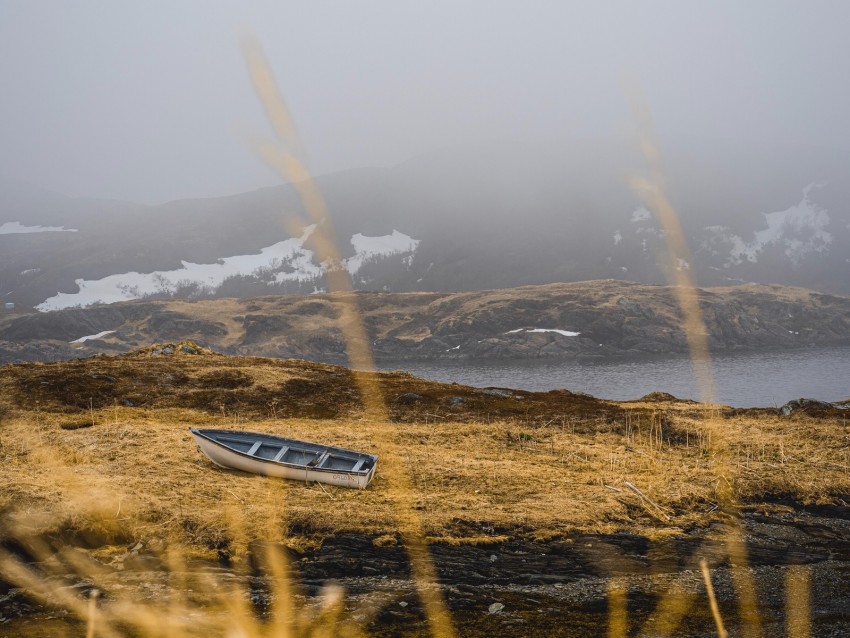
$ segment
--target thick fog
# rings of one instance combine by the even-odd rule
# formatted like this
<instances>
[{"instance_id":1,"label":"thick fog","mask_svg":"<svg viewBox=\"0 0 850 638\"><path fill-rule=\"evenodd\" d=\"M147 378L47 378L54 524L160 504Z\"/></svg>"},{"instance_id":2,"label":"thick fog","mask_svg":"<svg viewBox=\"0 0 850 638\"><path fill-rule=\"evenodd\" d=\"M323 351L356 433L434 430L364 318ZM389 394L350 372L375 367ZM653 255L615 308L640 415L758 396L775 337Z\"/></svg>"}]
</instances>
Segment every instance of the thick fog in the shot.
<instances>
[{"instance_id":1,"label":"thick fog","mask_svg":"<svg viewBox=\"0 0 850 638\"><path fill-rule=\"evenodd\" d=\"M449 144L506 139L533 142L593 137L629 137L633 128L626 86L638 83L650 106L663 148L721 138L743 147L802 145L850 149L848 61L850 57L850 3L757 1L709 2L492 2L487 0L434 2L216 2L209 0L126 2L5 1L0 4L0 174L64 193L154 203L176 198L223 195L279 182L277 177L251 154L248 139L269 130L248 79L239 45L239 35L251 30L261 41L304 140L312 170L318 174L361 166L389 166Z\"/></svg>"}]
</instances>

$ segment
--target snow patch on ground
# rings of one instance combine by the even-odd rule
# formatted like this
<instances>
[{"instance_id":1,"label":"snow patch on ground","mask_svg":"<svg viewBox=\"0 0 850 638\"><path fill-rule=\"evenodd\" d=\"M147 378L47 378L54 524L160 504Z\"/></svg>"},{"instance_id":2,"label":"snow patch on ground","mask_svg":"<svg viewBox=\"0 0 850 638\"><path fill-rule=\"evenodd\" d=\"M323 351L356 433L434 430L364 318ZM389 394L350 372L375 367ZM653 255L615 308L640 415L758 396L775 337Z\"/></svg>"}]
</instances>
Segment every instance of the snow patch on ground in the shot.
<instances>
[{"instance_id":1,"label":"snow patch on ground","mask_svg":"<svg viewBox=\"0 0 850 638\"><path fill-rule=\"evenodd\" d=\"M632 223L637 223L648 220L652 217L651 213L645 206L641 206L632 213L631 220Z\"/></svg>"},{"instance_id":2,"label":"snow patch on ground","mask_svg":"<svg viewBox=\"0 0 850 638\"><path fill-rule=\"evenodd\" d=\"M509 331L503 334L511 334L523 332L532 333L556 333L563 336L572 337L578 336L582 333L559 329L530 328L520 328Z\"/></svg>"},{"instance_id":3,"label":"snow patch on ground","mask_svg":"<svg viewBox=\"0 0 850 638\"><path fill-rule=\"evenodd\" d=\"M315 229L315 224L305 228L304 234L298 238L290 238L263 249L257 254L228 257L211 264L197 264L183 261L180 269L147 273L133 272L113 275L97 280L77 279L78 293L59 293L35 307L42 312L73 307L84 307L99 303L107 304L135 299L157 294L172 294L181 288L195 287L205 291L215 290L227 279L234 276L269 273L274 273L271 281L281 283L287 281L308 281L320 277L323 271L312 262L313 253L302 246ZM285 267L289 267L286 272L273 272Z\"/></svg>"},{"instance_id":4,"label":"snow patch on ground","mask_svg":"<svg viewBox=\"0 0 850 638\"><path fill-rule=\"evenodd\" d=\"M199 264L183 261L179 269L146 273L132 272L112 275L96 280L77 279L78 292L72 293L59 293L38 305L37 310L47 311L73 307L84 307L99 303L106 304L141 298L154 295L172 295L181 290L198 293L214 293L227 279L239 276L256 277L270 285L291 282L308 282L320 279L326 271L340 265L328 263L316 265L313 252L303 246L317 226L312 225L305 228L302 237L288 239L262 249L256 254L231 256L220 259L216 263ZM370 237L357 233L350 239L356 255L342 261L342 265L353 277L366 263L393 255L408 253L402 262L408 267L412 265L413 254L420 242L394 229L391 235Z\"/></svg>"},{"instance_id":5,"label":"snow patch on ground","mask_svg":"<svg viewBox=\"0 0 850 638\"><path fill-rule=\"evenodd\" d=\"M614 244L614 245L618 245L622 242L623 237L619 229L617 230L616 230L613 236Z\"/></svg>"},{"instance_id":6,"label":"snow patch on ground","mask_svg":"<svg viewBox=\"0 0 850 638\"><path fill-rule=\"evenodd\" d=\"M559 329L548 329L536 328L534 329L528 329L527 332L534 333L556 333L564 336L571 337L579 336L582 333L578 332L570 331Z\"/></svg>"},{"instance_id":7,"label":"snow patch on ground","mask_svg":"<svg viewBox=\"0 0 850 638\"><path fill-rule=\"evenodd\" d=\"M72 344L81 343L86 341L91 340L99 339L107 335L111 334L115 332L115 330L110 330L106 331L103 331L93 335L84 336L78 339L68 342Z\"/></svg>"},{"instance_id":8,"label":"snow patch on ground","mask_svg":"<svg viewBox=\"0 0 850 638\"><path fill-rule=\"evenodd\" d=\"M355 255L344 260L344 266L352 276L359 271L365 263L376 260L378 258L399 254L412 253L416 251L420 241L394 229L392 234L388 235L371 237L358 233L351 237L351 243L355 251ZM411 267L413 255L409 254L404 261L405 265Z\"/></svg>"},{"instance_id":9,"label":"snow patch on ground","mask_svg":"<svg viewBox=\"0 0 850 638\"><path fill-rule=\"evenodd\" d=\"M78 229L67 229L63 227L28 226L24 226L20 222L6 222L0 226L0 235L7 234L24 234L50 232L78 232Z\"/></svg>"},{"instance_id":10,"label":"snow patch on ground","mask_svg":"<svg viewBox=\"0 0 850 638\"><path fill-rule=\"evenodd\" d=\"M820 207L809 199L809 195L812 190L823 185L812 183L804 188L801 201L785 210L764 214L766 228L755 232L752 240L746 242L740 237L731 233L727 236L732 245L730 256L730 262L737 265L745 261L756 263L760 254L769 246L783 247L785 254L795 266L807 255L826 251L834 238L826 229L830 222L828 211Z\"/></svg>"}]
</instances>

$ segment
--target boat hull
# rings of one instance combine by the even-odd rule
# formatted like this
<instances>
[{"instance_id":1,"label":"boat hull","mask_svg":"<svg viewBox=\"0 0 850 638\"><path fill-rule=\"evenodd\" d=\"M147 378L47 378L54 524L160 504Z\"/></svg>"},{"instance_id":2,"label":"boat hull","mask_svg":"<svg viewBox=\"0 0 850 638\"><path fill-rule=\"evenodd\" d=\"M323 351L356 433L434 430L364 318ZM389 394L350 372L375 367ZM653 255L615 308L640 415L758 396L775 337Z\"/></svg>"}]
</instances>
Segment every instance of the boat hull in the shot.
<instances>
[{"instance_id":1,"label":"boat hull","mask_svg":"<svg viewBox=\"0 0 850 638\"><path fill-rule=\"evenodd\" d=\"M215 433L220 435L226 431L209 431L191 429L191 432L201 451L215 464L223 468L257 474L307 482L316 482L344 487L365 489L374 477L378 457L355 452L264 435L255 435L264 445L272 445L278 442L282 446L304 445L309 447L310 453L320 458L323 450L343 458L347 455L352 455L357 459L366 459L371 467L363 471L352 471L331 467L310 467L304 464L289 463L256 457L247 452L237 450L214 438ZM249 442L251 433L233 432Z\"/></svg>"}]
</instances>

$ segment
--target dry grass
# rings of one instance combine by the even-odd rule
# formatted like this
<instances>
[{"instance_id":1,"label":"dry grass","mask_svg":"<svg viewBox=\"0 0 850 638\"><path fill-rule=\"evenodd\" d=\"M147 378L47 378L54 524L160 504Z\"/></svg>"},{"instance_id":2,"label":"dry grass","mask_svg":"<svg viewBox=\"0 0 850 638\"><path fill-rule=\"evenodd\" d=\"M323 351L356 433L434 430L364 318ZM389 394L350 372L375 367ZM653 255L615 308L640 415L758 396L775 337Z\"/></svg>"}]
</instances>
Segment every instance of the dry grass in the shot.
<instances>
[{"instance_id":1,"label":"dry grass","mask_svg":"<svg viewBox=\"0 0 850 638\"><path fill-rule=\"evenodd\" d=\"M595 432L580 418L543 421L530 414L524 419L457 422L434 418L429 423L380 423L350 415L337 419L244 420L241 416L178 408L144 409L117 406L75 412L15 409L0 425L0 480L7 520L32 531L67 533L93 546L155 538L189 544L197 553L238 555L243 549L231 532L229 519L236 511L246 522L245 537L261 537L263 525L279 524L283 535L298 539L353 532L393 536L403 513L393 511L380 465L375 481L364 491L280 481L217 469L196 449L188 427L226 427L259 431L368 451L380 451L402 460L409 474L416 509L425 514L427 536L447 542L479 542L482 537L511 536L550 538L577 532L602 533L625 531L652 536L672 534L711 521L718 498L718 459L700 410L691 403L626 403L614 421L601 417ZM801 418L786 419L765 412L717 418L732 440L728 458L734 495L745 504L780 501L829 502L850 493L847 428L830 420ZM627 482L638 488L642 496L626 486Z\"/></svg>"},{"instance_id":2,"label":"dry grass","mask_svg":"<svg viewBox=\"0 0 850 638\"><path fill-rule=\"evenodd\" d=\"M841 416L780 418L775 411L715 410L657 395L648 401L617 404L570 393L484 393L473 388L429 383L399 372L377 375L394 421L367 419L358 405L353 375L343 369L301 362L184 354L154 357L143 352L121 357L97 357L76 362L8 366L0 370L0 569L2 579L23 586L34 598L86 621L94 609L99 635L187 636L192 635L358 635L388 600L383 593L353 606L332 589L315 599L298 594L287 576L287 558L277 553L260 564L279 603L289 605L260 618L247 602L246 579L256 567L258 541L282 542L298 552L317 547L326 538L348 532L369 534L376 548L406 544L403 531L416 521L429 543L491 545L515 538L544 541L623 531L656 539L682 536L728 518L719 503L771 509L799 502L839 502L850 493L849 433ZM188 427L217 427L254 430L380 453L377 477L364 491L278 480L218 469L197 450ZM50 617L15 623L14 629L35 635L75 635L74 625ZM107 600L95 607L66 585L69 572L107 593ZM390 464L404 468L410 488L402 501L394 495ZM128 407L120 401L131 389L146 407ZM7 550L39 561L36 572L9 555ZM661 609L659 618L674 619L687 611ZM273 418L298 409L314 418ZM220 562L232 565L230 570L209 571ZM336 418L319 418L334 406ZM293 625L278 633L281 618Z\"/></svg>"}]
</instances>

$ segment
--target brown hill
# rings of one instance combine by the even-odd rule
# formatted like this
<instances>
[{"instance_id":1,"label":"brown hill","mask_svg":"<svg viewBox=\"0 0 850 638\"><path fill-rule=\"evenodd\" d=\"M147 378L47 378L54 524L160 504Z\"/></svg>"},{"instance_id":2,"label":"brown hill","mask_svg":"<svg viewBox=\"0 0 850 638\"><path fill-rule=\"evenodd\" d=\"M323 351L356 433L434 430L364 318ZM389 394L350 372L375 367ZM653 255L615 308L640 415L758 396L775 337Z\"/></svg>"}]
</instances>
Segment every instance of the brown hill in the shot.
<instances>
[{"instance_id":1,"label":"brown hill","mask_svg":"<svg viewBox=\"0 0 850 638\"><path fill-rule=\"evenodd\" d=\"M607 280L461 293L355 293L377 359L385 362L412 359L563 358L594 358L684 352L687 346L672 288ZM189 339L229 354L301 358L344 364L345 344L337 323L336 294L273 296L245 299L143 301L6 317L0 324L0 362L65 359L100 352L124 352L154 342ZM850 298L785 287L752 285L698 291L713 352L850 344ZM72 342L103 333L102 338Z\"/></svg>"},{"instance_id":2,"label":"brown hill","mask_svg":"<svg viewBox=\"0 0 850 638\"><path fill-rule=\"evenodd\" d=\"M240 419L297 418L351 418L359 416L363 407L354 372L342 367L293 359L224 356L188 342L159 344L114 357L101 355L48 365L28 364L0 368L0 393L7 398L7 409L23 408L77 416L81 415L85 424L87 411L123 407L147 409L191 409L213 415L236 414ZM495 388L483 388L428 382L402 371L372 374L388 404L390 418L396 422L411 422L437 418L460 421L522 418L534 421L577 416L607 422L621 416L622 410L613 403L560 389L541 393ZM73 419L62 427L73 429Z\"/></svg>"}]
</instances>

